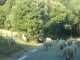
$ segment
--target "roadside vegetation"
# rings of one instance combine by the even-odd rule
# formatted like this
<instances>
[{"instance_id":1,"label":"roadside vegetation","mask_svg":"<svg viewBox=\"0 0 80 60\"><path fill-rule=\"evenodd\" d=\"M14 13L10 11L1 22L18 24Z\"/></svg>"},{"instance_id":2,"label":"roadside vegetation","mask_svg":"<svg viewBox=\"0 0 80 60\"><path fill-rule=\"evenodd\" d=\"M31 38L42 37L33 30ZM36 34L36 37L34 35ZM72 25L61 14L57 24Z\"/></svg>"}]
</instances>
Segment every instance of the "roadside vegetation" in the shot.
<instances>
[{"instance_id":1,"label":"roadside vegetation","mask_svg":"<svg viewBox=\"0 0 80 60\"><path fill-rule=\"evenodd\" d=\"M15 44L11 44L11 46L9 48L8 41L8 37L4 37L0 36L0 60L2 60L6 59L11 56L15 56L13 55L18 56L21 52L22 54L25 50L27 53L30 49L34 49L33 48L38 46L38 44L37 46L35 41L27 42L24 41L20 38L16 38L17 46Z\"/></svg>"}]
</instances>

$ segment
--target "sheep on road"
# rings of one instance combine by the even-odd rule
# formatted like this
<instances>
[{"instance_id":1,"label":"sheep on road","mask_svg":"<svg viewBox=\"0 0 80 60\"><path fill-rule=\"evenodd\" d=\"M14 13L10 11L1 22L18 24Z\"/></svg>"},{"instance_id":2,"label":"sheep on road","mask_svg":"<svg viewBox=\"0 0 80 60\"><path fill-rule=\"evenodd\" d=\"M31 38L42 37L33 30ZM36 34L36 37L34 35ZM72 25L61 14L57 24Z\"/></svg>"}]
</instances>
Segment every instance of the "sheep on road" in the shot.
<instances>
[{"instance_id":1,"label":"sheep on road","mask_svg":"<svg viewBox=\"0 0 80 60\"><path fill-rule=\"evenodd\" d=\"M75 53L74 47L70 46L66 46L64 49L64 55L66 59L67 60L71 60L72 59L73 60Z\"/></svg>"}]
</instances>

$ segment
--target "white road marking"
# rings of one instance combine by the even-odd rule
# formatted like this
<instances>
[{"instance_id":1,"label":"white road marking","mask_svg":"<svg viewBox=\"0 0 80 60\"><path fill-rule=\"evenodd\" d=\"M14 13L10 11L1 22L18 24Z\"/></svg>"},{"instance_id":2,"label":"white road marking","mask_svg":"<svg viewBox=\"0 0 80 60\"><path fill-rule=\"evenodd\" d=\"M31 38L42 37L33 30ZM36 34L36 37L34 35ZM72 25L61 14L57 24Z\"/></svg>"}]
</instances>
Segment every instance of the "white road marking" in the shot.
<instances>
[{"instance_id":1,"label":"white road marking","mask_svg":"<svg viewBox=\"0 0 80 60\"><path fill-rule=\"evenodd\" d=\"M23 57L19 59L17 60L22 60L28 56L23 56Z\"/></svg>"},{"instance_id":2,"label":"white road marking","mask_svg":"<svg viewBox=\"0 0 80 60\"><path fill-rule=\"evenodd\" d=\"M34 50L31 51L33 52L37 50L38 49L34 49Z\"/></svg>"},{"instance_id":3,"label":"white road marking","mask_svg":"<svg viewBox=\"0 0 80 60\"><path fill-rule=\"evenodd\" d=\"M23 57L19 59L17 60L22 60L28 56L23 56ZM30 52L33 52L37 50L38 49L35 49Z\"/></svg>"}]
</instances>

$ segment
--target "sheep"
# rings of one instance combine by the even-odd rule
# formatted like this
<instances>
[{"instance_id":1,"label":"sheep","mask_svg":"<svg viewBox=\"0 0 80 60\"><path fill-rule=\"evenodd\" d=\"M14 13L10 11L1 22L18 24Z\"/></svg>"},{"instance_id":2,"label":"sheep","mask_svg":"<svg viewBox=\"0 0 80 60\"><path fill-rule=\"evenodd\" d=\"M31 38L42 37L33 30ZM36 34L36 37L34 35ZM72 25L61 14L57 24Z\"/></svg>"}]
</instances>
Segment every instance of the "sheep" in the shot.
<instances>
[{"instance_id":1,"label":"sheep","mask_svg":"<svg viewBox=\"0 0 80 60\"><path fill-rule=\"evenodd\" d=\"M66 45L69 46L72 44L72 41L68 39L67 40Z\"/></svg>"},{"instance_id":2,"label":"sheep","mask_svg":"<svg viewBox=\"0 0 80 60\"><path fill-rule=\"evenodd\" d=\"M48 51L49 43L45 41L43 44L42 50L42 52L44 47L46 51L47 49Z\"/></svg>"},{"instance_id":3,"label":"sheep","mask_svg":"<svg viewBox=\"0 0 80 60\"><path fill-rule=\"evenodd\" d=\"M78 40L78 46L80 46L80 40Z\"/></svg>"},{"instance_id":4,"label":"sheep","mask_svg":"<svg viewBox=\"0 0 80 60\"><path fill-rule=\"evenodd\" d=\"M27 39L24 35L23 33L22 38L24 41L27 41Z\"/></svg>"},{"instance_id":5,"label":"sheep","mask_svg":"<svg viewBox=\"0 0 80 60\"><path fill-rule=\"evenodd\" d=\"M72 45L75 51L75 55L76 55L77 45L76 43L72 43L71 47Z\"/></svg>"},{"instance_id":6,"label":"sheep","mask_svg":"<svg viewBox=\"0 0 80 60\"><path fill-rule=\"evenodd\" d=\"M53 43L50 41L48 41L49 45L50 48L50 46L53 47Z\"/></svg>"},{"instance_id":7,"label":"sheep","mask_svg":"<svg viewBox=\"0 0 80 60\"><path fill-rule=\"evenodd\" d=\"M67 60L73 59L71 60L73 60L75 53L74 47L72 46L66 46L63 51L64 51L64 55L66 59Z\"/></svg>"},{"instance_id":8,"label":"sheep","mask_svg":"<svg viewBox=\"0 0 80 60\"><path fill-rule=\"evenodd\" d=\"M53 46L52 42L49 41L45 41L43 44L42 51L44 46L45 50L48 50L50 46Z\"/></svg>"},{"instance_id":9,"label":"sheep","mask_svg":"<svg viewBox=\"0 0 80 60\"><path fill-rule=\"evenodd\" d=\"M51 38L47 37L46 40L49 44L49 46L53 46L53 40Z\"/></svg>"},{"instance_id":10,"label":"sheep","mask_svg":"<svg viewBox=\"0 0 80 60\"><path fill-rule=\"evenodd\" d=\"M56 41L56 45L59 41L59 40L58 38Z\"/></svg>"},{"instance_id":11,"label":"sheep","mask_svg":"<svg viewBox=\"0 0 80 60\"><path fill-rule=\"evenodd\" d=\"M46 40L47 41L53 42L53 40L51 38L47 37Z\"/></svg>"},{"instance_id":12,"label":"sheep","mask_svg":"<svg viewBox=\"0 0 80 60\"><path fill-rule=\"evenodd\" d=\"M66 46L65 40L61 40L61 38L58 43L59 52L60 56L63 56L63 50Z\"/></svg>"},{"instance_id":13,"label":"sheep","mask_svg":"<svg viewBox=\"0 0 80 60\"><path fill-rule=\"evenodd\" d=\"M8 42L9 48L11 45L12 44L16 44L17 46L17 44L14 38L10 37L9 39L8 37Z\"/></svg>"},{"instance_id":14,"label":"sheep","mask_svg":"<svg viewBox=\"0 0 80 60\"><path fill-rule=\"evenodd\" d=\"M75 40L77 41L78 47L80 44L80 39Z\"/></svg>"}]
</instances>

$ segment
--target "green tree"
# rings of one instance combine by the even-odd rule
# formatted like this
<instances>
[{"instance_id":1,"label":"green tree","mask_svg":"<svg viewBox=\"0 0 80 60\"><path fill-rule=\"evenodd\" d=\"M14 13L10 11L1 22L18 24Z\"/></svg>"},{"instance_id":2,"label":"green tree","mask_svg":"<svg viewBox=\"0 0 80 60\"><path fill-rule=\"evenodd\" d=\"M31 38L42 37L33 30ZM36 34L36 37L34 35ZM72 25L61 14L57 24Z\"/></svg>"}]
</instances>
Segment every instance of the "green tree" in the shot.
<instances>
[{"instance_id":1,"label":"green tree","mask_svg":"<svg viewBox=\"0 0 80 60\"><path fill-rule=\"evenodd\" d=\"M0 28L4 28L4 25L5 17L4 13L1 6L0 8Z\"/></svg>"}]
</instances>

